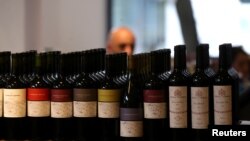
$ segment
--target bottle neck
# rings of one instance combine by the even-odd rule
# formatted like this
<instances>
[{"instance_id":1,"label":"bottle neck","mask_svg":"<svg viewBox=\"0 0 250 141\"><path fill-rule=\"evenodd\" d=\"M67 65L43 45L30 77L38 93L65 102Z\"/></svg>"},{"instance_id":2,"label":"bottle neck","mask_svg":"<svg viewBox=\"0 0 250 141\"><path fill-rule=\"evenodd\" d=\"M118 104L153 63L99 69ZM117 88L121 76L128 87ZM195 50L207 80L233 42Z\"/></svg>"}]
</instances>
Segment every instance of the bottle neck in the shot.
<instances>
[{"instance_id":1,"label":"bottle neck","mask_svg":"<svg viewBox=\"0 0 250 141\"><path fill-rule=\"evenodd\" d=\"M175 47L174 58L174 69L182 70L186 69L186 56L185 47L181 46L177 46Z\"/></svg>"},{"instance_id":2,"label":"bottle neck","mask_svg":"<svg viewBox=\"0 0 250 141\"><path fill-rule=\"evenodd\" d=\"M204 48L203 47L199 47L199 45L196 49L196 71L200 70L204 70L205 68L204 60L206 59L204 54L203 53Z\"/></svg>"},{"instance_id":3,"label":"bottle neck","mask_svg":"<svg viewBox=\"0 0 250 141\"><path fill-rule=\"evenodd\" d=\"M17 66L21 63L19 63L20 59L18 59L18 55L17 54L13 54L12 56L12 60L11 67L12 65L11 69L11 73L12 75L16 75L16 76L20 75L20 73L19 66Z\"/></svg>"}]
</instances>

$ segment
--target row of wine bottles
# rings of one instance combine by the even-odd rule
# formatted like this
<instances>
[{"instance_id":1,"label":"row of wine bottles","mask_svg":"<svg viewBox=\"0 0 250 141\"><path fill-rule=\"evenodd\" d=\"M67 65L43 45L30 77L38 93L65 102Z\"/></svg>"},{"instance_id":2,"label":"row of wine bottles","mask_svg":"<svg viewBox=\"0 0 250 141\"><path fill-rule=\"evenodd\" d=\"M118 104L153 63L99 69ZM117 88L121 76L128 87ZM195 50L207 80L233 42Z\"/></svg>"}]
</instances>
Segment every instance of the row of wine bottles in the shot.
<instances>
[{"instance_id":1,"label":"row of wine bottles","mask_svg":"<svg viewBox=\"0 0 250 141\"><path fill-rule=\"evenodd\" d=\"M24 139L35 140L44 140L67 141L71 140L82 141L90 141L94 140L105 141L141 141L182 140L183 138L195 140L208 140L209 134L208 126L219 125L234 125L238 123L237 103L238 99L238 77L236 72L231 66L231 44L220 44L219 49L219 69L216 73L209 67L209 44L199 44L196 51L196 68L195 73L191 75L186 68L186 45L178 45L174 47L174 67L171 71L170 49L162 49L134 55L127 57L126 53L106 54L103 48L77 52L63 53L56 51L38 53L34 50L20 53L0 52L0 85L1 89L0 94L0 137L9 140L20 140Z\"/></svg>"}]
</instances>

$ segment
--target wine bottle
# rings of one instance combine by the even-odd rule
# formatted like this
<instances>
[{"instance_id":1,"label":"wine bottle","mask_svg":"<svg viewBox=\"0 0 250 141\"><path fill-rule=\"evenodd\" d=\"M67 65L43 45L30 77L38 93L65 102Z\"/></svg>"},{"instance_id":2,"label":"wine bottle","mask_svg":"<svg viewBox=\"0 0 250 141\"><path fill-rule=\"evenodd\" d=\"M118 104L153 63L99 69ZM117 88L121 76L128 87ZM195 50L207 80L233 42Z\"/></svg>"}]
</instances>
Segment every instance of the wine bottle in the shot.
<instances>
[{"instance_id":1,"label":"wine bottle","mask_svg":"<svg viewBox=\"0 0 250 141\"><path fill-rule=\"evenodd\" d=\"M139 88L138 83L140 83L138 80L138 76L135 72L135 66L133 66L134 59L133 57L135 56L129 56L129 69L130 77L128 83L127 89L124 92L121 99L120 112L120 141L142 141L143 139L143 109L142 96L143 94L142 89Z\"/></svg>"},{"instance_id":2,"label":"wine bottle","mask_svg":"<svg viewBox=\"0 0 250 141\"><path fill-rule=\"evenodd\" d=\"M4 82L5 76L5 72L4 74L5 66L5 61L4 63L5 59L4 61L5 57L5 53L7 52L0 52L0 66L3 66L0 69L0 125L3 125L4 121L3 120L3 89L5 85L5 80ZM3 128L0 128L0 140L3 139Z\"/></svg>"},{"instance_id":3,"label":"wine bottle","mask_svg":"<svg viewBox=\"0 0 250 141\"><path fill-rule=\"evenodd\" d=\"M71 88L69 83L68 83L64 74L65 67L67 67L64 63L64 56L58 54L54 54L54 58L55 72L53 75L52 80L54 79L54 81L52 81L51 96L51 108L52 128L52 139L56 141L68 141L72 140L73 124L72 116L73 114L73 104L72 100L73 96L72 88Z\"/></svg>"},{"instance_id":4,"label":"wine bottle","mask_svg":"<svg viewBox=\"0 0 250 141\"><path fill-rule=\"evenodd\" d=\"M219 69L217 73L214 78L213 87L213 96L214 116L214 125L233 125L238 124L236 112L237 110L235 106L235 105L238 95L235 94L233 90L234 81L232 77L229 73L230 66L228 60L228 56L230 55L227 49L227 48L231 46L227 44L223 44L219 46Z\"/></svg>"},{"instance_id":5,"label":"wine bottle","mask_svg":"<svg viewBox=\"0 0 250 141\"><path fill-rule=\"evenodd\" d=\"M37 54L35 60L35 64L34 77L30 82L29 86L27 90L27 112L28 120L30 127L29 133L31 141L32 140L47 140L51 139L50 133L51 133L50 107L50 87L43 79L44 72L43 72L42 65L41 54Z\"/></svg>"},{"instance_id":6,"label":"wine bottle","mask_svg":"<svg viewBox=\"0 0 250 141\"><path fill-rule=\"evenodd\" d=\"M26 137L26 90L25 86L21 81L19 78L20 74L20 54L12 54L12 67L10 79L7 82L3 90L3 104L4 110L3 108L4 126L3 128L4 132L4 138L7 140L24 140Z\"/></svg>"},{"instance_id":7,"label":"wine bottle","mask_svg":"<svg viewBox=\"0 0 250 141\"><path fill-rule=\"evenodd\" d=\"M191 121L190 112L190 95L189 86L190 76L186 69L186 46L184 45L176 45L174 48L174 69L171 75L170 75L168 84L169 84L168 92L169 100L169 117L170 132L172 136L171 140L174 141L182 140L184 138L190 138L190 127Z\"/></svg>"},{"instance_id":8,"label":"wine bottle","mask_svg":"<svg viewBox=\"0 0 250 141\"><path fill-rule=\"evenodd\" d=\"M230 43L226 43L221 45L226 46L227 46L227 51L228 53L227 58L227 62L229 67L228 72L232 78L233 80L232 91L233 95L232 99L233 97L233 104L232 102L234 116L233 119L234 117L233 121L233 125L235 125L239 124L239 88L240 90L239 86L240 82L239 81L240 77L239 79L238 73L234 67L232 67L232 44Z\"/></svg>"},{"instance_id":9,"label":"wine bottle","mask_svg":"<svg viewBox=\"0 0 250 141\"><path fill-rule=\"evenodd\" d=\"M159 75L157 76L166 83L168 82L168 79L171 73L171 62L170 58L171 50L169 49L159 49L161 50L157 50L157 51L159 55L159 60L157 61L160 61L160 65L159 68L161 65L161 70Z\"/></svg>"},{"instance_id":10,"label":"wine bottle","mask_svg":"<svg viewBox=\"0 0 250 141\"><path fill-rule=\"evenodd\" d=\"M209 50L209 44L201 44L197 46L204 48L203 49L203 53L202 53L204 56L203 62L205 70L205 72L210 79L214 79L213 78L215 75L216 74L214 70L210 67L210 63Z\"/></svg>"},{"instance_id":11,"label":"wine bottle","mask_svg":"<svg viewBox=\"0 0 250 141\"><path fill-rule=\"evenodd\" d=\"M208 140L209 134L208 125L209 127L211 117L208 115L212 115L210 113L211 110L209 105L209 101L211 98L210 94L211 94L209 90L210 82L209 76L205 73L206 65L203 60L206 60L206 55L203 54L204 52L207 48L203 46L200 45L196 47L196 68L194 74L192 75L191 88L191 113L192 133L193 141L203 141Z\"/></svg>"},{"instance_id":12,"label":"wine bottle","mask_svg":"<svg viewBox=\"0 0 250 141\"><path fill-rule=\"evenodd\" d=\"M167 102L165 88L164 83L158 76L158 75L160 71L159 67L158 67L160 63L158 58L160 57L157 51L152 51L150 54L151 61L150 59L151 64L150 73L147 80L146 80L143 92L144 112L144 126L145 140L148 141L153 141L158 140L156 141L166 140L168 136L169 136L167 126L168 128L167 107Z\"/></svg>"},{"instance_id":13,"label":"wine bottle","mask_svg":"<svg viewBox=\"0 0 250 141\"><path fill-rule=\"evenodd\" d=\"M92 58L91 54L89 52L83 51L85 52L81 52L80 59L81 68L81 72L79 76L75 81L74 83L73 98L73 109L74 113L73 113L75 125L74 126L76 130L75 133L75 140L78 141L87 141L98 140L98 136L92 136L97 133L98 129L97 110L97 92L98 84L94 81L91 78L89 74L91 73L90 70L89 66L92 62L93 64L91 57Z\"/></svg>"},{"instance_id":14,"label":"wine bottle","mask_svg":"<svg viewBox=\"0 0 250 141\"><path fill-rule=\"evenodd\" d=\"M105 79L102 85L98 90L98 113L100 128L100 140L103 141L115 141L119 140L119 115L120 99L122 91L116 84L114 81L115 73L114 74L115 69L114 62L114 56L115 55L111 54L105 56Z\"/></svg>"}]
</instances>

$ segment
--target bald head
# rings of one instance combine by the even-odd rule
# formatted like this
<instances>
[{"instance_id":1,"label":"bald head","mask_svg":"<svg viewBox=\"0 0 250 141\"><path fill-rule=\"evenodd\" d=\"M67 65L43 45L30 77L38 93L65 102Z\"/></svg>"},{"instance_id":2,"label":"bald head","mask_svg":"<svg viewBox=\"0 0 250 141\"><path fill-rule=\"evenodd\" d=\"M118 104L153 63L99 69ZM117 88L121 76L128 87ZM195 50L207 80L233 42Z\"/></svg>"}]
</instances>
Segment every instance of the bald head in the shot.
<instances>
[{"instance_id":1,"label":"bald head","mask_svg":"<svg viewBox=\"0 0 250 141\"><path fill-rule=\"evenodd\" d=\"M128 28L124 27L119 27L121 28L117 28L111 31L111 33L110 33L107 45L107 53L112 53L127 52L128 55L132 55L133 53L135 42L135 37L132 31Z\"/></svg>"}]
</instances>

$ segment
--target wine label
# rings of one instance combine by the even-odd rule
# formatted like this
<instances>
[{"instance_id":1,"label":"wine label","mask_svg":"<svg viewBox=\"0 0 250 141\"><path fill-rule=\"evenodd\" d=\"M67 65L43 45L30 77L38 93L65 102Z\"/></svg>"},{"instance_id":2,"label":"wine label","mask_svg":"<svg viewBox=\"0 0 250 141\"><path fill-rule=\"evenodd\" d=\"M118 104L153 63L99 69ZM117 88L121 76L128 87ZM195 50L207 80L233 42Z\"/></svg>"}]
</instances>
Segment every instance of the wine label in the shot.
<instances>
[{"instance_id":1,"label":"wine label","mask_svg":"<svg viewBox=\"0 0 250 141\"><path fill-rule=\"evenodd\" d=\"M120 103L118 102L98 102L98 117L101 118L119 118L119 109Z\"/></svg>"},{"instance_id":2,"label":"wine label","mask_svg":"<svg viewBox=\"0 0 250 141\"><path fill-rule=\"evenodd\" d=\"M123 137L142 137L143 135L143 122L141 121L120 121L120 136Z\"/></svg>"},{"instance_id":3,"label":"wine label","mask_svg":"<svg viewBox=\"0 0 250 141\"><path fill-rule=\"evenodd\" d=\"M73 110L74 114L73 112L74 117L96 117L97 115L97 102L95 101L91 101L87 102L83 101L74 101L73 104L74 104L73 108L74 108Z\"/></svg>"},{"instance_id":4,"label":"wine label","mask_svg":"<svg viewBox=\"0 0 250 141\"><path fill-rule=\"evenodd\" d=\"M232 90L231 86L215 86L213 87L214 97L214 119L215 125L232 125Z\"/></svg>"},{"instance_id":5,"label":"wine label","mask_svg":"<svg viewBox=\"0 0 250 141\"><path fill-rule=\"evenodd\" d=\"M191 102L192 120L192 128L195 129L206 129L208 128L209 120L209 88L207 87L191 87Z\"/></svg>"},{"instance_id":6,"label":"wine label","mask_svg":"<svg viewBox=\"0 0 250 141\"><path fill-rule=\"evenodd\" d=\"M144 90L143 92L144 98L144 102L158 103L162 102L166 102L166 95L164 90Z\"/></svg>"},{"instance_id":7,"label":"wine label","mask_svg":"<svg viewBox=\"0 0 250 141\"><path fill-rule=\"evenodd\" d=\"M54 118L68 118L72 117L73 113L73 105L72 103L74 102L51 102L51 117Z\"/></svg>"},{"instance_id":8,"label":"wine label","mask_svg":"<svg viewBox=\"0 0 250 141\"><path fill-rule=\"evenodd\" d=\"M51 101L56 102L72 102L72 97L73 97L72 93L72 89L51 89Z\"/></svg>"},{"instance_id":9,"label":"wine label","mask_svg":"<svg viewBox=\"0 0 250 141\"><path fill-rule=\"evenodd\" d=\"M170 122L170 128L187 128L187 87L185 86L169 86L169 100Z\"/></svg>"},{"instance_id":10,"label":"wine label","mask_svg":"<svg viewBox=\"0 0 250 141\"><path fill-rule=\"evenodd\" d=\"M50 95L50 90L46 88L28 88L27 91L27 100L32 101L48 101L50 100L49 93Z\"/></svg>"},{"instance_id":11,"label":"wine label","mask_svg":"<svg viewBox=\"0 0 250 141\"><path fill-rule=\"evenodd\" d=\"M29 101L27 102L28 106L27 104L28 110L28 116L31 117L46 117L50 116L50 101Z\"/></svg>"},{"instance_id":12,"label":"wine label","mask_svg":"<svg viewBox=\"0 0 250 141\"><path fill-rule=\"evenodd\" d=\"M26 90L25 88L23 89L5 89L3 90L4 108L4 117L9 117L13 118L26 117Z\"/></svg>"},{"instance_id":13,"label":"wine label","mask_svg":"<svg viewBox=\"0 0 250 141\"><path fill-rule=\"evenodd\" d=\"M120 108L120 120L125 121L139 121L143 119L143 113L142 108Z\"/></svg>"},{"instance_id":14,"label":"wine label","mask_svg":"<svg viewBox=\"0 0 250 141\"><path fill-rule=\"evenodd\" d=\"M97 89L81 89L75 88L73 94L73 100L76 101L97 101Z\"/></svg>"},{"instance_id":15,"label":"wine label","mask_svg":"<svg viewBox=\"0 0 250 141\"><path fill-rule=\"evenodd\" d=\"M144 102L144 118L151 119L161 119L166 118L166 103L148 103Z\"/></svg>"},{"instance_id":16,"label":"wine label","mask_svg":"<svg viewBox=\"0 0 250 141\"><path fill-rule=\"evenodd\" d=\"M0 117L4 116L3 115L3 89L0 89Z\"/></svg>"},{"instance_id":17,"label":"wine label","mask_svg":"<svg viewBox=\"0 0 250 141\"><path fill-rule=\"evenodd\" d=\"M98 101L107 102L119 102L120 100L121 92L123 92L119 89L98 89Z\"/></svg>"}]
</instances>

